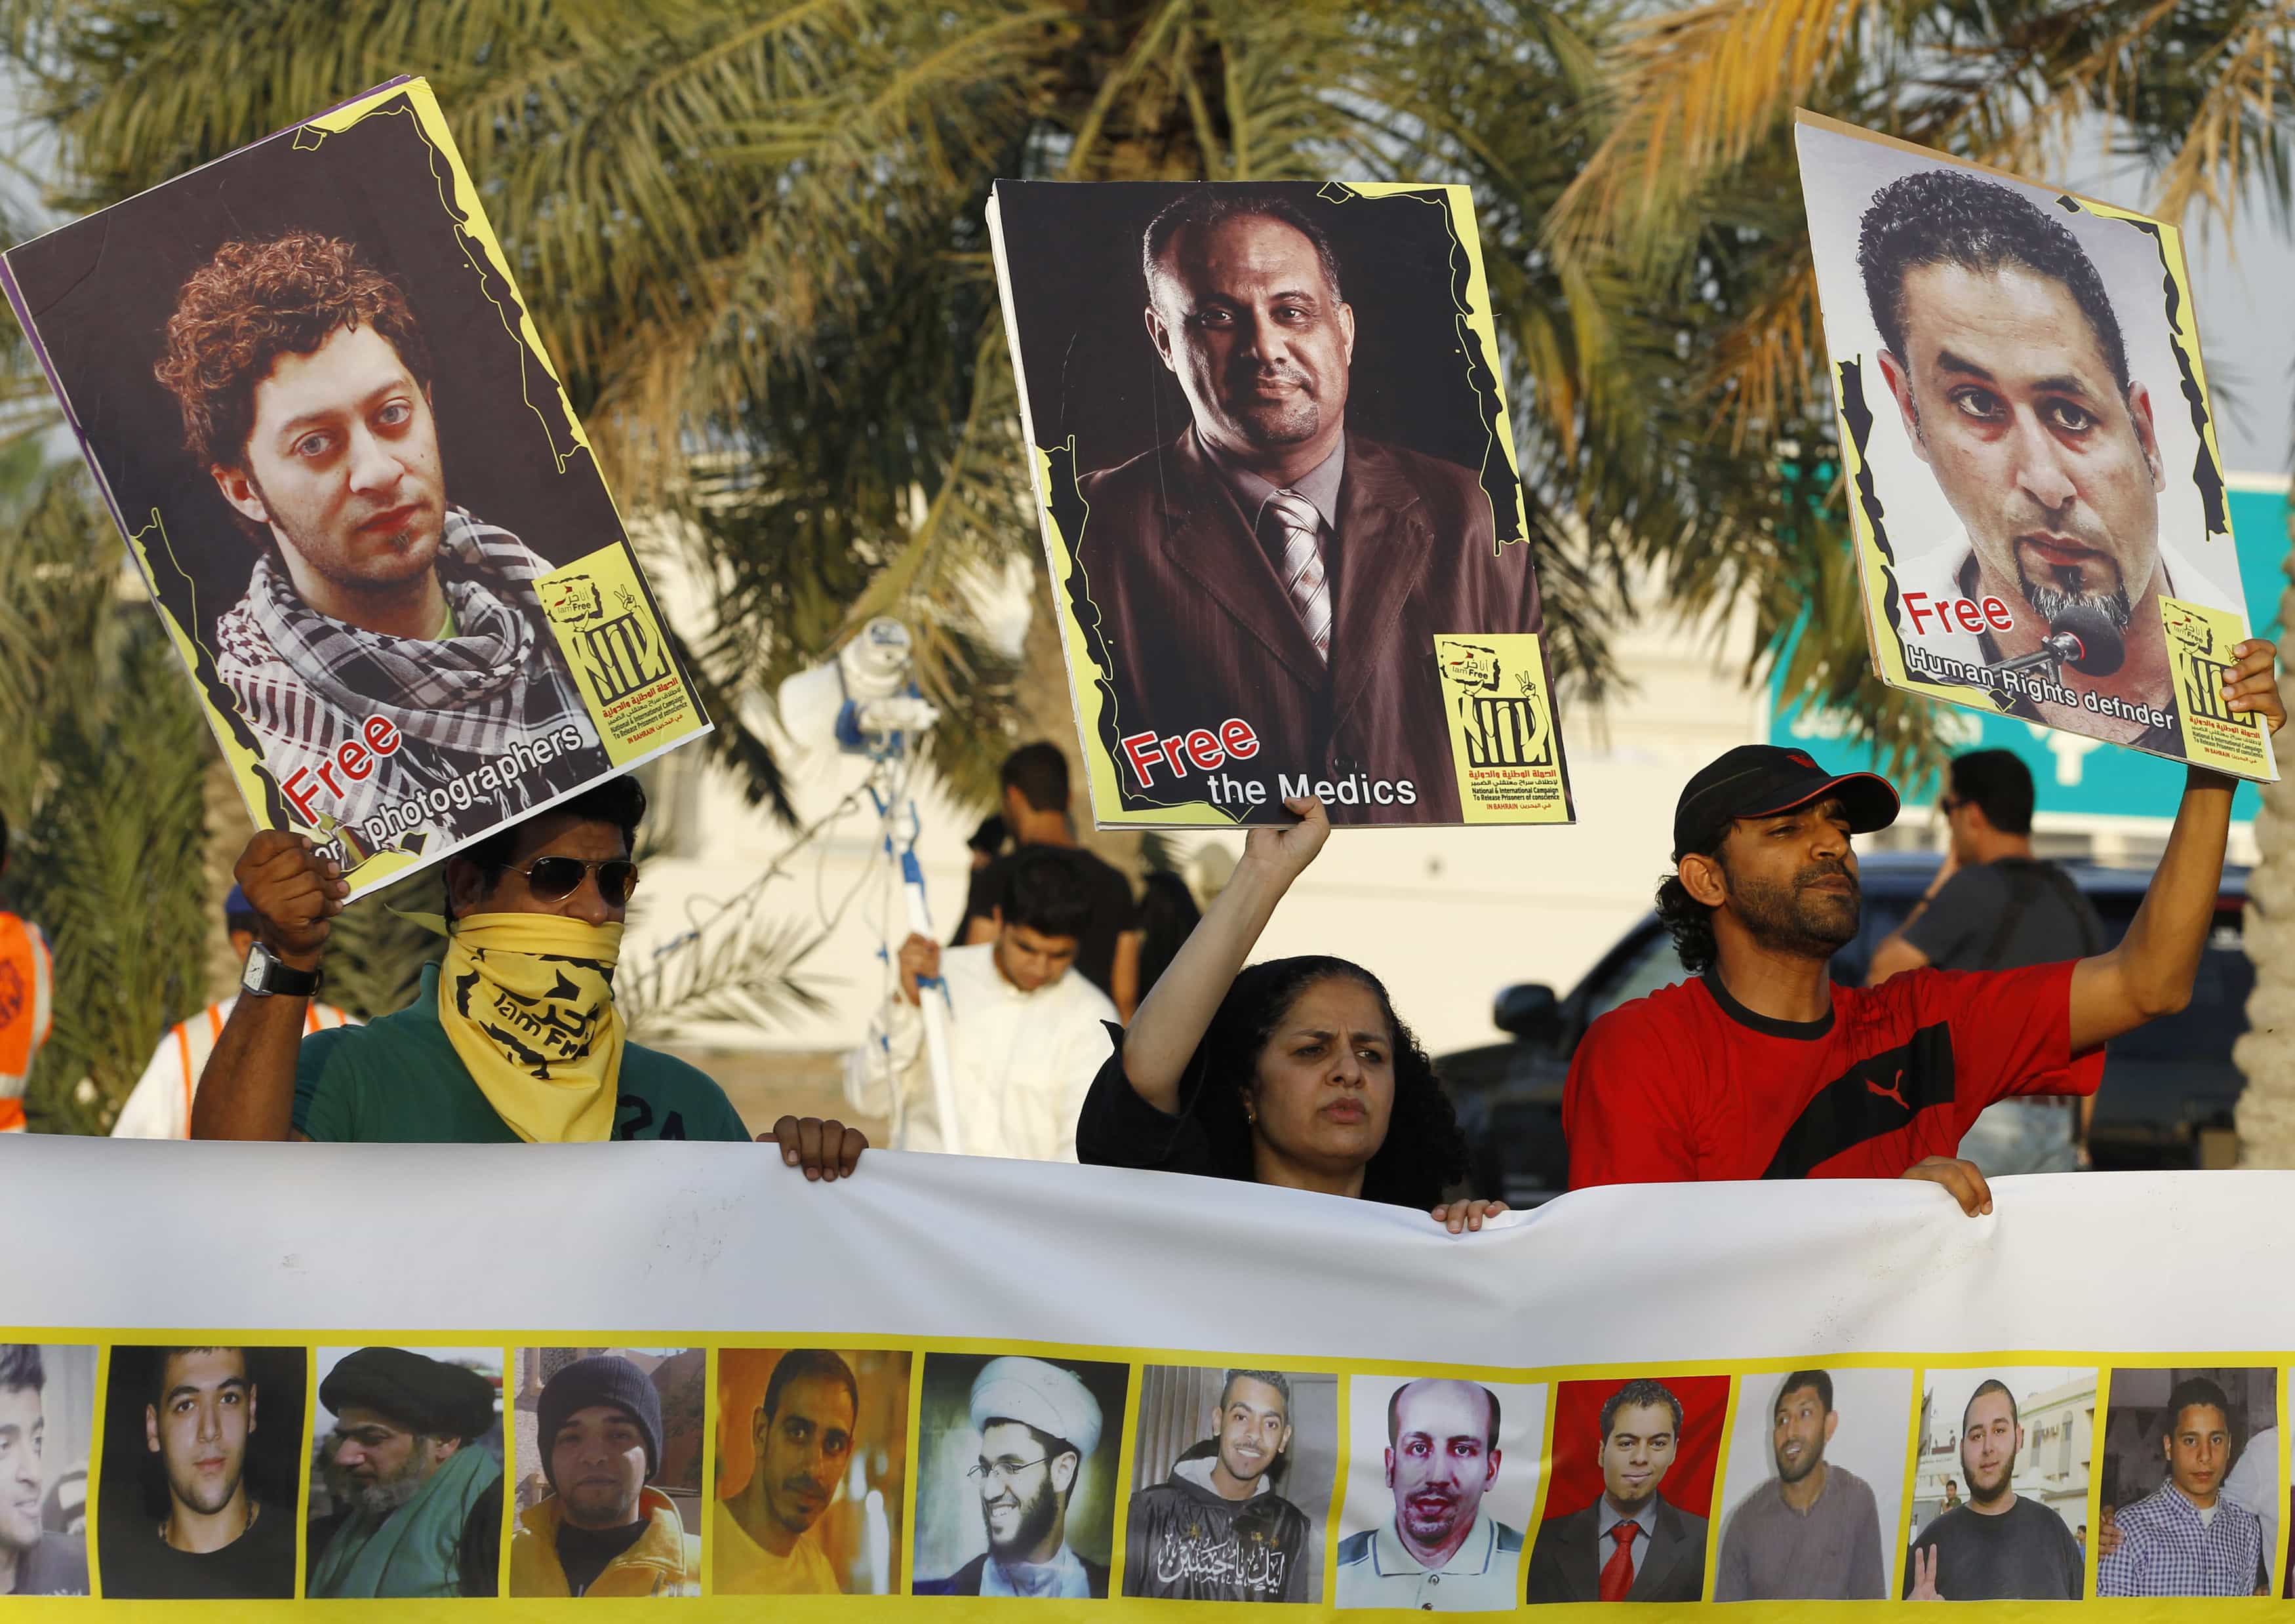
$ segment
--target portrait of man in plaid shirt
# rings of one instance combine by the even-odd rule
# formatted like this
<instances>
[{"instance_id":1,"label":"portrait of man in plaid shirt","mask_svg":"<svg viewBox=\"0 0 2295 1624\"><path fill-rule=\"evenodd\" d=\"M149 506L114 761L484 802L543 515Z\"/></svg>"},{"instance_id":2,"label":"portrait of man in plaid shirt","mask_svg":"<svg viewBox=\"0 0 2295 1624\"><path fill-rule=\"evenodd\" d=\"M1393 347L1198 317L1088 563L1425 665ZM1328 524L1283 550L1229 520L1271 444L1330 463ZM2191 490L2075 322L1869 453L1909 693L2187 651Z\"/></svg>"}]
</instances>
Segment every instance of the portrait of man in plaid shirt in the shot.
<instances>
[{"instance_id":1,"label":"portrait of man in plaid shirt","mask_svg":"<svg viewBox=\"0 0 2295 1624\"><path fill-rule=\"evenodd\" d=\"M554 567L510 533L448 502L432 400L432 356L405 290L342 238L295 230L224 244L182 284L155 373L180 406L187 451L211 476L257 551L244 595L215 624L215 670L261 746L265 765L300 826L336 831L360 858L383 847L429 853L517 817L565 788L611 770L591 717L544 616L535 583Z\"/></svg>"},{"instance_id":2,"label":"portrait of man in plaid shirt","mask_svg":"<svg viewBox=\"0 0 2295 1624\"><path fill-rule=\"evenodd\" d=\"M2117 1540L2099 1559L2098 1596L2198 1597L2269 1595L2261 1521L2256 1512L2225 1496L2222 1486L2239 1453L2232 1404L2218 1383L2196 1375L2177 1383L2159 1424L2168 1478L2157 1489L2116 1513Z\"/></svg>"}]
</instances>

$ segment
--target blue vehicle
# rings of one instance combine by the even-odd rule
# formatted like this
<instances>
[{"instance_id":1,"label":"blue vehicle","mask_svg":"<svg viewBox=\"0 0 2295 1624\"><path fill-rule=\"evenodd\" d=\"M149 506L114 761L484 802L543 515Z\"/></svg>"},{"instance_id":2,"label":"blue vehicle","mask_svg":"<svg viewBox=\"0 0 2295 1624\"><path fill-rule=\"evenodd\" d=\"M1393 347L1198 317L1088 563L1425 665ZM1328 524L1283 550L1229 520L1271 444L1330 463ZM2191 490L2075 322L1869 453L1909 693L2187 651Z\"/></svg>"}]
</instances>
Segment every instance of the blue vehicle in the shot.
<instances>
[{"instance_id":1,"label":"blue vehicle","mask_svg":"<svg viewBox=\"0 0 2295 1624\"><path fill-rule=\"evenodd\" d=\"M1633 926L1564 997L1541 983L1510 986L1498 995L1492 1016L1507 1041L1441 1056L1434 1063L1457 1106L1473 1157L1468 1187L1531 1206L1563 1193L1567 1182L1567 1148L1562 1124L1563 1089L1572 1056L1590 1022L1613 1008L1686 977L1666 932L1653 912ZM2190 1007L2112 1042L2088 1138L2093 1165L2100 1169L2163 1169L2221 1164L2243 1081L2232 1060L2232 1045L2245 1028L2254 969L2243 951L2242 925L2248 871L2227 867ZM1837 983L1861 984L1877 944L1895 932L1926 890L1942 860L1938 853L1882 853L1862 855L1863 917L1859 935L1836 953L1831 970ZM2074 1118L2070 1106L2044 1100L2022 1107L2022 1127L1963 1148L1989 1175L2058 1170L2070 1164ZM2062 865L2096 908L2111 943L2123 935L2150 881L2150 871L2072 861Z\"/></svg>"}]
</instances>

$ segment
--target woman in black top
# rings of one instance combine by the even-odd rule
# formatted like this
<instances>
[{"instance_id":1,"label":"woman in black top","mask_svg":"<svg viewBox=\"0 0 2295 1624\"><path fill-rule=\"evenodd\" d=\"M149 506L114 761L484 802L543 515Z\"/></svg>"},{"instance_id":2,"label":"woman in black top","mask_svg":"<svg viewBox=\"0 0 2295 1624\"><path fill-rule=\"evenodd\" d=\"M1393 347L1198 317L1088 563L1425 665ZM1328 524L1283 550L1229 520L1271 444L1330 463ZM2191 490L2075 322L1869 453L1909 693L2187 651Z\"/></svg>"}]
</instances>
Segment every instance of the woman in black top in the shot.
<instances>
[{"instance_id":1,"label":"woman in black top","mask_svg":"<svg viewBox=\"0 0 2295 1624\"><path fill-rule=\"evenodd\" d=\"M1495 1200L1442 1204L1442 1192L1466 1171L1466 1150L1452 1109L1417 1040L1395 1015L1384 986L1368 971L1345 959L1312 955L1242 967L1282 896L1319 850L1331 828L1318 800L1286 801L1302 820L1287 828L1254 828L1231 879L1183 944L1125 1031L1114 1030L1118 1049L1095 1079L1077 1123L1080 1161L1240 1179L1428 1209L1455 1234L1505 1209Z\"/></svg>"}]
</instances>

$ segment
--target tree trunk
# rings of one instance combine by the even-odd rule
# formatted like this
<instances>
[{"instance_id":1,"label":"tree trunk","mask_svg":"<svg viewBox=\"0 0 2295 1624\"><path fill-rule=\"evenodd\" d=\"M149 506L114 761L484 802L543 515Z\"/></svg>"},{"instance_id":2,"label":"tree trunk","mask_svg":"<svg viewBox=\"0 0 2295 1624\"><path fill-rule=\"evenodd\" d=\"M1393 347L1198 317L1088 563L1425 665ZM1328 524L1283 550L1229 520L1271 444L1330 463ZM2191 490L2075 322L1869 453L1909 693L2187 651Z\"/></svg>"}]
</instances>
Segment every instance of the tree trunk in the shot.
<instances>
[{"instance_id":1,"label":"tree trunk","mask_svg":"<svg viewBox=\"0 0 2295 1624\"><path fill-rule=\"evenodd\" d=\"M2261 787L2263 807L2254 827L2260 860L2250 875L2243 946L2255 967L2255 986L2248 1005L2249 1031L2234 1045L2234 1059L2247 1081L2236 1111L2242 1167L2295 1168L2295 781ZM2295 584L2283 593L2278 619L2282 626L2295 624ZM2283 567L2295 579L2295 548Z\"/></svg>"}]
</instances>

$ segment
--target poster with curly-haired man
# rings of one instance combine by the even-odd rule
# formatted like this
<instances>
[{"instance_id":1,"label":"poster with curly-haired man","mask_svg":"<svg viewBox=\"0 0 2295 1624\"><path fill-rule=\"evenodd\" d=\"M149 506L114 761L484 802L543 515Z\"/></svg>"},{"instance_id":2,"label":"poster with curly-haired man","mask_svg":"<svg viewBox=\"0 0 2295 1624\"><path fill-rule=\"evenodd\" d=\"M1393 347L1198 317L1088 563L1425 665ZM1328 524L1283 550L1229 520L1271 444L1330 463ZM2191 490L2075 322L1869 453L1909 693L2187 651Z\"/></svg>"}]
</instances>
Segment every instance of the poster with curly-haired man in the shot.
<instances>
[{"instance_id":1,"label":"poster with curly-haired man","mask_svg":"<svg viewBox=\"0 0 2295 1624\"><path fill-rule=\"evenodd\" d=\"M258 827L301 832L341 862L356 895L706 730L707 727L599 472L426 84L401 80L6 254L7 290L192 677Z\"/></svg>"}]
</instances>

